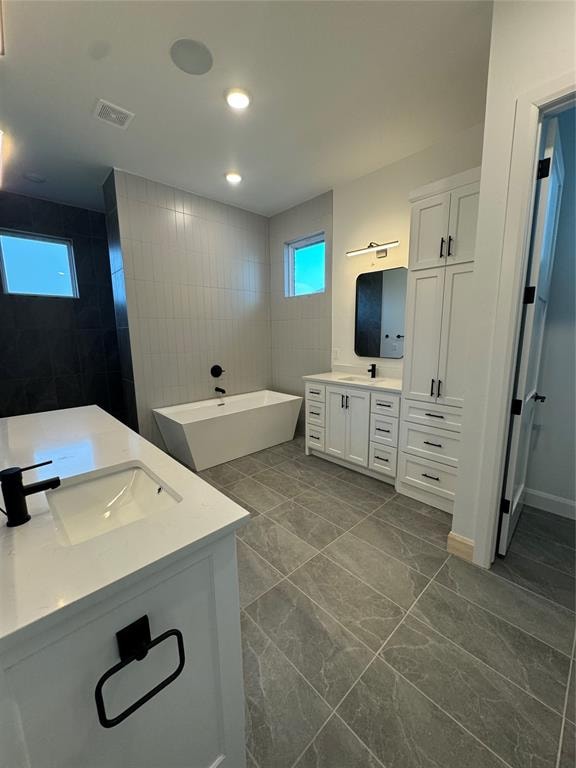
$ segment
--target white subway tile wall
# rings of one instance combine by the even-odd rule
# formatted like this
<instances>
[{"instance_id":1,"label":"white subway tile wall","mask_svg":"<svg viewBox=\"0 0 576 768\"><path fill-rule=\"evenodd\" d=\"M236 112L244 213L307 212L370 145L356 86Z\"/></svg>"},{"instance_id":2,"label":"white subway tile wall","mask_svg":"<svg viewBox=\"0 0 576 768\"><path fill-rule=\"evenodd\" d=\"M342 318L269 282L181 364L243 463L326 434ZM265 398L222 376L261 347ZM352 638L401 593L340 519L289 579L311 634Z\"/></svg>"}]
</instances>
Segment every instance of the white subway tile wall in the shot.
<instances>
[{"instance_id":1,"label":"white subway tile wall","mask_svg":"<svg viewBox=\"0 0 576 768\"><path fill-rule=\"evenodd\" d=\"M272 217L269 221L269 246L271 270L272 385L274 389L293 394L304 394L302 375L330 371L331 363L332 224L332 192L328 192ZM294 297L284 297L284 250L285 242L324 231L326 239L326 293Z\"/></svg>"},{"instance_id":2,"label":"white subway tile wall","mask_svg":"<svg viewBox=\"0 0 576 768\"><path fill-rule=\"evenodd\" d=\"M120 171L115 171L115 179L123 265L124 274L139 425L142 436L162 444L153 420L152 408L209 398L213 395L216 382L210 375L210 366L220 363L226 372L219 382L230 394L268 388L272 381L270 306L270 267L268 253L268 218L191 194Z\"/></svg>"}]
</instances>

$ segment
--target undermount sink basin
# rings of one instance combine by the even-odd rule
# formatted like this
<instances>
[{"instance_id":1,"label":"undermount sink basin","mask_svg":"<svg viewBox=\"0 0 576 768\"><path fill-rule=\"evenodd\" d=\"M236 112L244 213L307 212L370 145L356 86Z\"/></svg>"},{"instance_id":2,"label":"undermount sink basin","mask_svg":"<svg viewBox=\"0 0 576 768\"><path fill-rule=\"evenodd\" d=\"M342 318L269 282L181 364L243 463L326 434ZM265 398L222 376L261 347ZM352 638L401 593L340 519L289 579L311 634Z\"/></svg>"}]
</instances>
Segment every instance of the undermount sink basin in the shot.
<instances>
[{"instance_id":1,"label":"undermount sink basin","mask_svg":"<svg viewBox=\"0 0 576 768\"><path fill-rule=\"evenodd\" d=\"M354 383L373 384L378 381L378 379L374 379L364 376L350 376L346 377L343 377L339 380L346 382Z\"/></svg>"},{"instance_id":2,"label":"undermount sink basin","mask_svg":"<svg viewBox=\"0 0 576 768\"><path fill-rule=\"evenodd\" d=\"M181 498L142 466L129 466L123 468L115 467L104 474L100 472L73 478L64 482L59 488L46 493L49 506L60 525L69 544L77 544L140 520L154 513L167 511L180 502Z\"/></svg>"}]
</instances>

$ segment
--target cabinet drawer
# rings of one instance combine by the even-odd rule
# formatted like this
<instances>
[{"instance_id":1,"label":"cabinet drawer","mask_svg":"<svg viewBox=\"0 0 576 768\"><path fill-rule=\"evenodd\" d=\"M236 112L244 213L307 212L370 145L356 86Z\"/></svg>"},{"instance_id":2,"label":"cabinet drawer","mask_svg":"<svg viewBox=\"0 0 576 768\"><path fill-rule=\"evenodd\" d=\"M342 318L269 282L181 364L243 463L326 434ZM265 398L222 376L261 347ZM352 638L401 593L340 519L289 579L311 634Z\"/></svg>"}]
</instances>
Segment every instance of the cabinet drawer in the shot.
<instances>
[{"instance_id":1,"label":"cabinet drawer","mask_svg":"<svg viewBox=\"0 0 576 768\"><path fill-rule=\"evenodd\" d=\"M307 424L323 427L325 426L325 404L320 402L312 401L307 401L306 406L306 416Z\"/></svg>"},{"instance_id":2,"label":"cabinet drawer","mask_svg":"<svg viewBox=\"0 0 576 768\"><path fill-rule=\"evenodd\" d=\"M396 447L398 443L398 419L372 414L370 421L370 441L381 444Z\"/></svg>"},{"instance_id":3,"label":"cabinet drawer","mask_svg":"<svg viewBox=\"0 0 576 768\"><path fill-rule=\"evenodd\" d=\"M371 392L371 412L375 414L380 414L398 417L399 411L400 396L394 394Z\"/></svg>"},{"instance_id":4,"label":"cabinet drawer","mask_svg":"<svg viewBox=\"0 0 576 768\"><path fill-rule=\"evenodd\" d=\"M376 472L392 477L396 477L397 451L395 448L389 447L375 443L370 443L369 460L369 469Z\"/></svg>"},{"instance_id":5,"label":"cabinet drawer","mask_svg":"<svg viewBox=\"0 0 576 768\"><path fill-rule=\"evenodd\" d=\"M325 449L325 433L323 428L312 426L307 426L307 443L309 447L317 450L324 451Z\"/></svg>"},{"instance_id":6,"label":"cabinet drawer","mask_svg":"<svg viewBox=\"0 0 576 768\"><path fill-rule=\"evenodd\" d=\"M316 401L325 402L325 385L312 382L306 382L306 399L312 401Z\"/></svg>"},{"instance_id":7,"label":"cabinet drawer","mask_svg":"<svg viewBox=\"0 0 576 768\"><path fill-rule=\"evenodd\" d=\"M404 399L402 410L402 420L409 422L457 432L461 432L463 411L459 408L441 405L431 403L427 404L420 402Z\"/></svg>"},{"instance_id":8,"label":"cabinet drawer","mask_svg":"<svg viewBox=\"0 0 576 768\"><path fill-rule=\"evenodd\" d=\"M401 482L419 489L439 496L454 501L457 477L457 469L431 461L410 455L400 450L398 462L398 477Z\"/></svg>"},{"instance_id":9,"label":"cabinet drawer","mask_svg":"<svg viewBox=\"0 0 576 768\"><path fill-rule=\"evenodd\" d=\"M439 429L403 422L400 428L400 446L401 450L420 457L434 460L455 467L459 465L460 439L458 433L452 433Z\"/></svg>"}]
</instances>

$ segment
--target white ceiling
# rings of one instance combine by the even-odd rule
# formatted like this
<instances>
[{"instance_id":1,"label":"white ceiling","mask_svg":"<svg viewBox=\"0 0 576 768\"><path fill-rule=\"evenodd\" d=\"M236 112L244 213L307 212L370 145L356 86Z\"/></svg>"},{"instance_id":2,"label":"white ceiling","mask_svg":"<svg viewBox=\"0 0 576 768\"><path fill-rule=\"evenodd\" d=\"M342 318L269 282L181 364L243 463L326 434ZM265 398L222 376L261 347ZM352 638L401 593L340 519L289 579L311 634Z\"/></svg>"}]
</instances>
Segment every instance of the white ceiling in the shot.
<instances>
[{"instance_id":1,"label":"white ceiling","mask_svg":"<svg viewBox=\"0 0 576 768\"><path fill-rule=\"evenodd\" d=\"M41 1L4 0L6 56L0 60L0 128L6 132L3 189L101 209L101 184L111 166L269 215L436 143L443 137L483 121L489 45L491 3L469 0L398 2L237 2ZM189 76L176 69L168 56L171 43L182 36L206 42L214 57L214 68L204 76ZM91 115L99 97L121 105L137 115L125 131L99 122ZM230 86L243 86L253 95L253 104L245 114L232 114L222 96ZM223 174L233 167L245 177L239 188L229 188ZM40 186L22 178L25 171L45 175L48 181Z\"/></svg>"}]
</instances>

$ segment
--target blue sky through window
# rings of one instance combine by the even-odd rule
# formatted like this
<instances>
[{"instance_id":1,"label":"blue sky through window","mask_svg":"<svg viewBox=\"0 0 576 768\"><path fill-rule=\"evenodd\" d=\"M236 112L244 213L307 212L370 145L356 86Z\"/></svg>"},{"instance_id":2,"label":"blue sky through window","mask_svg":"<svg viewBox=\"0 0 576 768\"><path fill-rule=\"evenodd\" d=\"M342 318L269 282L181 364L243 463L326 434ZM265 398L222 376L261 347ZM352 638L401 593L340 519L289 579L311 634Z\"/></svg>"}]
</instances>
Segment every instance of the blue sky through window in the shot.
<instances>
[{"instance_id":1,"label":"blue sky through window","mask_svg":"<svg viewBox=\"0 0 576 768\"><path fill-rule=\"evenodd\" d=\"M74 275L71 273L73 268L69 244L64 241L46 240L0 232L0 244L3 263L5 290L9 293L69 297L76 296Z\"/></svg>"},{"instance_id":2,"label":"blue sky through window","mask_svg":"<svg viewBox=\"0 0 576 768\"><path fill-rule=\"evenodd\" d=\"M296 296L325 291L325 241L320 242L294 249L294 295Z\"/></svg>"}]
</instances>

